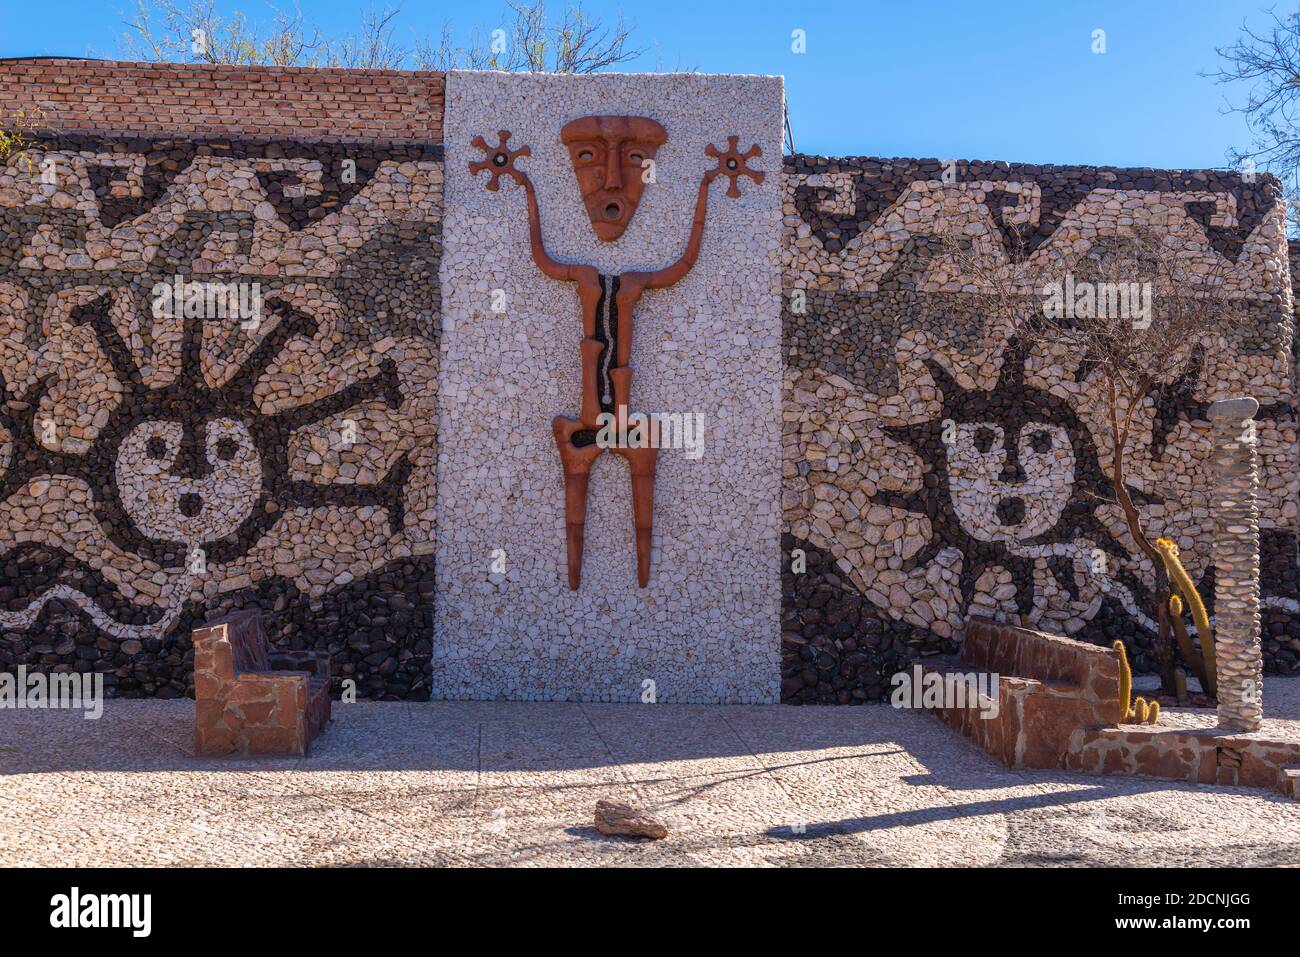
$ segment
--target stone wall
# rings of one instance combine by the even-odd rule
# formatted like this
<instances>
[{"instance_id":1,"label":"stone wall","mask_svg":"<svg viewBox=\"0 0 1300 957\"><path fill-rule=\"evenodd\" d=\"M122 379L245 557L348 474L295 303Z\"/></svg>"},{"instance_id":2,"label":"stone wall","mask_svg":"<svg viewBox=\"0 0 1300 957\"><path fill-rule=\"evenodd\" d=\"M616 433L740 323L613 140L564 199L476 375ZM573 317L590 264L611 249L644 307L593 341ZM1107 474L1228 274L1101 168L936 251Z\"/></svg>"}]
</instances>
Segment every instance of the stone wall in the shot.
<instances>
[{"instance_id":1,"label":"stone wall","mask_svg":"<svg viewBox=\"0 0 1300 957\"><path fill-rule=\"evenodd\" d=\"M1174 539L1208 599L1213 593L1208 496L1209 400L1244 392L1258 397L1263 486L1265 652L1269 668L1290 672L1300 659L1296 548L1298 483L1291 301L1282 205L1271 177L1247 184L1232 174L796 156L786 158L784 523L786 569L800 548L809 571L784 574L782 696L789 702L848 702L877 698L904 658L953 652L968 614L981 614L1099 643L1122 638L1137 669L1147 669L1153 628L1152 568L1132 545L1102 476L1111 456L1097 381L1068 351L1036 349L982 310L968 277L960 277L938 238L951 230L992 240L1011 269L1069 268L1099 243L1119 245L1136 232L1154 233L1204 270L1222 269L1248 320L1230 339L1208 329L1191 372L1138 414L1139 439L1128 470L1149 530ZM954 443L941 442L942 423L954 423ZM1106 557L1104 573L1091 558L1098 549Z\"/></svg>"},{"instance_id":2,"label":"stone wall","mask_svg":"<svg viewBox=\"0 0 1300 957\"><path fill-rule=\"evenodd\" d=\"M1150 666L1151 568L1133 549L1105 486L1109 451L1095 381L1068 352L1037 349L993 319L943 254L940 237L954 229L998 244L1011 270L1069 266L1099 244L1121 245L1132 231L1155 233L1203 268L1224 268L1249 322L1229 339L1209 329L1192 372L1141 413L1131 478L1150 530L1173 537L1211 600L1207 403L1235 392L1256 396L1263 482L1264 651L1269 669L1293 672L1300 661L1294 306L1277 184L1216 173L793 156L780 163L780 80L686 75L579 78L150 65L46 59L0 62L0 121L37 107L42 141L0 174L0 668L97 669L119 695L183 695L190 681L189 627L241 605L261 605L277 645L329 650L363 696L639 699L652 681L658 701L875 701L909 659L956 651L971 613L1100 643L1122 638L1138 671ZM549 424L579 407L581 314L572 284L543 277L531 255L524 191L509 180L495 193L468 169L505 128L537 190L543 244L557 261L590 265L607 279L664 267L682 254L709 147L760 145L765 181L713 182L698 263L675 285L648 291L636 306L634 410L703 414L704 456L660 452L650 587L638 589L627 467L605 455L592 472L582 589L566 587L563 478ZM610 112L654 118L667 132L637 214L620 240L596 240L559 129L572 118ZM156 285L180 280L260 287L265 321L174 316L154 304ZM444 225L443 122L450 133Z\"/></svg>"},{"instance_id":3,"label":"stone wall","mask_svg":"<svg viewBox=\"0 0 1300 957\"><path fill-rule=\"evenodd\" d=\"M5 402L0 416L0 666L103 671L110 694L172 697L192 686L191 627L254 603L267 613L270 636L282 648L329 650L337 683L351 678L360 697L427 698L432 618L438 315L442 168L439 132L403 142L175 136L191 129L163 109L135 137L97 133L48 135L0 171L0 364ZM233 289L251 311L216 311L216 299L181 309L159 290L201 282ZM194 99L193 85L178 67L172 80L146 79L155 101ZM0 73L0 101L42 82L42 74L7 65ZM44 96L50 127L76 117L86 103ZM70 68L42 89L58 92L87 79ZM280 101L286 91L273 82L268 96L250 103ZM87 100L113 93L92 81ZM243 116L243 128L257 128L255 109Z\"/></svg>"}]
</instances>

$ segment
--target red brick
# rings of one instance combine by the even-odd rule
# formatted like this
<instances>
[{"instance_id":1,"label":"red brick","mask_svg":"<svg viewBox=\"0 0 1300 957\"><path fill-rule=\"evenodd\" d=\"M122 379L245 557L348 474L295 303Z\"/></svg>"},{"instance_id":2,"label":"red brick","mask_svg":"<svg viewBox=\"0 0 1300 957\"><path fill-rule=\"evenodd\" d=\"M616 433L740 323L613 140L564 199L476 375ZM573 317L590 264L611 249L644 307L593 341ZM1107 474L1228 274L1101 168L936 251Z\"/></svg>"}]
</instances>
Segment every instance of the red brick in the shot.
<instances>
[{"instance_id":1,"label":"red brick","mask_svg":"<svg viewBox=\"0 0 1300 957\"><path fill-rule=\"evenodd\" d=\"M213 136L299 135L324 141L436 144L442 142L444 75L437 72L357 71L111 62L100 63L52 58L37 58L0 62L0 116L38 103L44 107L46 126L114 135L125 131L158 135ZM320 125L293 121L293 102L310 97L313 101L326 94Z\"/></svg>"}]
</instances>

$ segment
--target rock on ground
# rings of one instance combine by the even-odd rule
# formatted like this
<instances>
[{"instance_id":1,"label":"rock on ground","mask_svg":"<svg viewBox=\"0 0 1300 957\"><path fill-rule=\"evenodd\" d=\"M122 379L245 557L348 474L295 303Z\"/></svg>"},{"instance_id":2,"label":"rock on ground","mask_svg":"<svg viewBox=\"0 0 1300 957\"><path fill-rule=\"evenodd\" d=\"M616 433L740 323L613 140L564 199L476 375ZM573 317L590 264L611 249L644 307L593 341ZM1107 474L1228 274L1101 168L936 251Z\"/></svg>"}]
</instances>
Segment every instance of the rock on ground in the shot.
<instances>
[{"instance_id":1,"label":"rock on ground","mask_svg":"<svg viewBox=\"0 0 1300 957\"><path fill-rule=\"evenodd\" d=\"M647 837L653 839L664 839L668 834L667 828L656 818L648 812L625 803L605 800L601 800L596 803L595 818L595 826L603 834L614 836Z\"/></svg>"}]
</instances>

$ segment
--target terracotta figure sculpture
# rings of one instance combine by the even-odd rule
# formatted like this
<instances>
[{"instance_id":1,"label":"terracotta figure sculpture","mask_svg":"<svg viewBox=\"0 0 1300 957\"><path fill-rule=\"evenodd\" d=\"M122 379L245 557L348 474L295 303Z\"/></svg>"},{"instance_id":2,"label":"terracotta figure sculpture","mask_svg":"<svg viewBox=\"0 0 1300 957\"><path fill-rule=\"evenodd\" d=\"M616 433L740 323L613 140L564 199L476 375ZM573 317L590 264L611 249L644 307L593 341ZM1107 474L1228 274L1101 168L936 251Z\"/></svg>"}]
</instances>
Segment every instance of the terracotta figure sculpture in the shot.
<instances>
[{"instance_id":1,"label":"terracotta figure sculpture","mask_svg":"<svg viewBox=\"0 0 1300 957\"><path fill-rule=\"evenodd\" d=\"M699 186L692 225L685 251L675 263L660 270L604 277L592 266L557 262L548 255L542 241L539 210L535 190L528 176L516 167L518 157L532 155L529 146L509 149L510 131L498 131L499 143L493 148L479 135L471 143L485 153L485 160L470 163L471 175L486 170L491 174L485 188L496 192L501 176L508 175L525 190L532 256L541 272L552 279L576 283L582 311L583 335L579 345L582 371L581 408L577 419L559 415L551 422L564 473L569 585L576 590L580 584L589 473L605 446L596 443L602 413L616 414L625 423L630 403L633 308L646 290L669 287L687 275L697 260L702 239L710 184L720 175L730 178L727 196L740 197L737 180L742 174L761 184L765 174L747 167L747 160L762 154L757 144L742 154L737 148L738 136L729 136L725 152L709 144L705 151L718 165L704 172ZM636 212L647 178L645 171L668 135L660 123L644 117L592 116L575 119L563 127L560 137L569 150L585 207L598 239L611 242L622 235ZM608 450L627 459L630 469L639 586L646 587L649 578L657 449L647 444L642 447L611 446Z\"/></svg>"}]
</instances>

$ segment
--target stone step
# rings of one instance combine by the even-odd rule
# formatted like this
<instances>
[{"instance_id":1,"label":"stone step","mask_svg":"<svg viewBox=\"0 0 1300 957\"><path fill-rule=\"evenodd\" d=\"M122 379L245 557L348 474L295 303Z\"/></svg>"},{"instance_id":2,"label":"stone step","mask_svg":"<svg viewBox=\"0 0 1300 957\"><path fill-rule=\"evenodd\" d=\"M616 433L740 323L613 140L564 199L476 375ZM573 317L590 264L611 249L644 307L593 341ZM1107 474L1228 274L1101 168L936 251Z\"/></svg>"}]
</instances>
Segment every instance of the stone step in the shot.
<instances>
[{"instance_id":1,"label":"stone step","mask_svg":"<svg viewBox=\"0 0 1300 957\"><path fill-rule=\"evenodd\" d=\"M1278 767L1278 788L1284 795L1294 798L1300 797L1300 765L1290 765Z\"/></svg>"}]
</instances>

